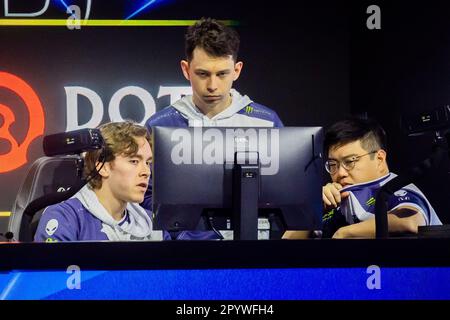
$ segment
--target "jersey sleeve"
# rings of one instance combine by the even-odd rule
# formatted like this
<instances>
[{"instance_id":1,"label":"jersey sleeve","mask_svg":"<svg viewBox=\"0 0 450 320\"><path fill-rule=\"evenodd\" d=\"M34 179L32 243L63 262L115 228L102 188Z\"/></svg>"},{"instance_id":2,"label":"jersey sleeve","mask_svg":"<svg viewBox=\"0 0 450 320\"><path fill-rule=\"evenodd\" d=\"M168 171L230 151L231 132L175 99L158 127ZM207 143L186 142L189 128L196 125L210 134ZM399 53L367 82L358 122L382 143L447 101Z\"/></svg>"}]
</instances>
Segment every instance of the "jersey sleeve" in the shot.
<instances>
[{"instance_id":1,"label":"jersey sleeve","mask_svg":"<svg viewBox=\"0 0 450 320\"><path fill-rule=\"evenodd\" d=\"M49 242L72 241L78 241L78 236L79 222L76 216L75 210L71 206L60 204L47 207L44 211L40 220L35 234L34 241L39 242Z\"/></svg>"},{"instance_id":2,"label":"jersey sleeve","mask_svg":"<svg viewBox=\"0 0 450 320\"><path fill-rule=\"evenodd\" d=\"M400 189L394 193L390 198L389 196L388 205L388 211L392 211L404 207L411 207L415 209L422 214L424 218L427 226L429 225L430 217L430 212L426 201L423 196L418 193L405 189Z\"/></svg>"},{"instance_id":3,"label":"jersey sleeve","mask_svg":"<svg viewBox=\"0 0 450 320\"><path fill-rule=\"evenodd\" d=\"M274 127L277 128L283 128L284 126L283 122L282 121L279 117L278 114L275 113L274 120Z\"/></svg>"}]
</instances>

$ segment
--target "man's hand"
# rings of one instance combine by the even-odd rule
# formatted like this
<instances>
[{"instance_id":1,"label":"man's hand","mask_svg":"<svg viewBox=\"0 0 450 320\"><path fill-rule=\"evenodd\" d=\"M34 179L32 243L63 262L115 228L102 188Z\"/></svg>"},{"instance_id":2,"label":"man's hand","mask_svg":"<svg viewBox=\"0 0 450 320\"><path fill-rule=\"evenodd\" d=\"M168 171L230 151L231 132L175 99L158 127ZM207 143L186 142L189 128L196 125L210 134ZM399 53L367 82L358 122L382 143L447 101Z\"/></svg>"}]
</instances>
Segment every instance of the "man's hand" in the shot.
<instances>
[{"instance_id":1,"label":"man's hand","mask_svg":"<svg viewBox=\"0 0 450 320\"><path fill-rule=\"evenodd\" d=\"M335 182L334 182L326 184L323 188L322 193L322 194L324 206L325 209L335 208L340 204L342 200L349 196L349 192L345 192L341 193L340 191L343 187L339 183Z\"/></svg>"}]
</instances>

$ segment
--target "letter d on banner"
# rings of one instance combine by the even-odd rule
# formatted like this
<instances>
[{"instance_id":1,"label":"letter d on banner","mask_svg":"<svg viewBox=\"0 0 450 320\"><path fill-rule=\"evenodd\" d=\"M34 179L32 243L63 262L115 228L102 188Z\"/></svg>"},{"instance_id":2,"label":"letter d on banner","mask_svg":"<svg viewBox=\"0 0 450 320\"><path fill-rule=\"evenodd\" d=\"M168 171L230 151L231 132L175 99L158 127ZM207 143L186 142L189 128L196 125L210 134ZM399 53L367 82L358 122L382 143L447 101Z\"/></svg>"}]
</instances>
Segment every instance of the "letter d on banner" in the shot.
<instances>
[{"instance_id":1,"label":"letter d on banner","mask_svg":"<svg viewBox=\"0 0 450 320\"><path fill-rule=\"evenodd\" d=\"M48 8L50 1L51 0L45 0L45 4L44 5L40 11L24 13L12 12L9 11L9 0L4 0L4 8L5 16L8 17L34 17L42 15Z\"/></svg>"}]
</instances>

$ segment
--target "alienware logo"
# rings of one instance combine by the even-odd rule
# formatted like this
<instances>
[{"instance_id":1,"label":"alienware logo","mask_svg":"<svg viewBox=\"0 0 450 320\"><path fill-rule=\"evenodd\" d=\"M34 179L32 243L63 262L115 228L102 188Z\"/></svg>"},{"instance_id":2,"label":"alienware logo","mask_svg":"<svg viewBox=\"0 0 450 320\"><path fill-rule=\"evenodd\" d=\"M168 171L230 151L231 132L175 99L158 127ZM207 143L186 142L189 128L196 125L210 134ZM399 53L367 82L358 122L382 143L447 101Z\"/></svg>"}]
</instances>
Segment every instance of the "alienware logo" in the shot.
<instances>
[{"instance_id":1,"label":"alienware logo","mask_svg":"<svg viewBox=\"0 0 450 320\"><path fill-rule=\"evenodd\" d=\"M69 191L71 187L63 188L65 187L59 187L57 190L57 192L64 192Z\"/></svg>"},{"instance_id":2,"label":"alienware logo","mask_svg":"<svg viewBox=\"0 0 450 320\"><path fill-rule=\"evenodd\" d=\"M399 190L395 192L394 195L398 197L404 197L407 193L407 191L403 190Z\"/></svg>"},{"instance_id":3,"label":"alienware logo","mask_svg":"<svg viewBox=\"0 0 450 320\"><path fill-rule=\"evenodd\" d=\"M45 228L46 233L50 236L51 236L55 233L58 228L59 224L58 220L54 219L52 219L48 221Z\"/></svg>"}]
</instances>

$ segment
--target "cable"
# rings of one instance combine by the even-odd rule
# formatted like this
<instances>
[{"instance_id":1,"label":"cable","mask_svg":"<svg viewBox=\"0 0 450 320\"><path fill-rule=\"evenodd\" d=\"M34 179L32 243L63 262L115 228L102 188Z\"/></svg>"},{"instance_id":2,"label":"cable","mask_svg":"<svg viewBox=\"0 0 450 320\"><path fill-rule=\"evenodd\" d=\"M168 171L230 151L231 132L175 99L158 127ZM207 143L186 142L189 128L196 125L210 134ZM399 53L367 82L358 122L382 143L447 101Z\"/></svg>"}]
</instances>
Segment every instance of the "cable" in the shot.
<instances>
[{"instance_id":1,"label":"cable","mask_svg":"<svg viewBox=\"0 0 450 320\"><path fill-rule=\"evenodd\" d=\"M208 225L215 233L219 238L221 240L225 239L224 238L223 236L214 226L213 220L214 218L213 216L208 214L207 221Z\"/></svg>"}]
</instances>

